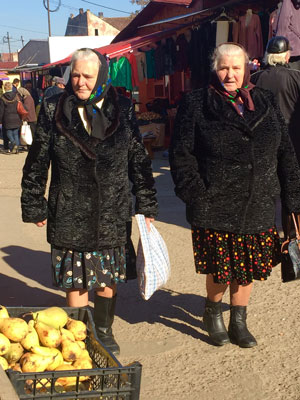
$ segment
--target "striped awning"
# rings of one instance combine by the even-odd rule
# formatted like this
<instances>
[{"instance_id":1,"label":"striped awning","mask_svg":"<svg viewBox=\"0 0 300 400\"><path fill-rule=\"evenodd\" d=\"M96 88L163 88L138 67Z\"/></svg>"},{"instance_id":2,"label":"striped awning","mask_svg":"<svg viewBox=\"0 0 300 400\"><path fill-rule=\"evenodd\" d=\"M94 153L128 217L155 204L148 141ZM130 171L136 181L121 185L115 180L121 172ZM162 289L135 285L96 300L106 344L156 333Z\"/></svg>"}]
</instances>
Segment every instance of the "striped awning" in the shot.
<instances>
[{"instance_id":1,"label":"striped awning","mask_svg":"<svg viewBox=\"0 0 300 400\"><path fill-rule=\"evenodd\" d=\"M6 71L0 71L0 80L3 80L1 81L5 80L9 80L8 75L7 77Z\"/></svg>"}]
</instances>

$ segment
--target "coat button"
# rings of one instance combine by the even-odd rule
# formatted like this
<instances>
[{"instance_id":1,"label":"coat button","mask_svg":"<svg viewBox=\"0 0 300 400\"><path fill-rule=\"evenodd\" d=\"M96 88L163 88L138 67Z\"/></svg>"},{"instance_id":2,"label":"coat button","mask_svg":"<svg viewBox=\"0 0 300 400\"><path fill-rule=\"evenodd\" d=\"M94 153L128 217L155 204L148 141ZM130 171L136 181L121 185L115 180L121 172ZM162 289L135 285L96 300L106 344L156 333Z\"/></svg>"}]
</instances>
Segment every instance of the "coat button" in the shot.
<instances>
[{"instance_id":1,"label":"coat button","mask_svg":"<svg viewBox=\"0 0 300 400\"><path fill-rule=\"evenodd\" d=\"M252 164L248 164L247 166L249 170L252 170L253 167Z\"/></svg>"}]
</instances>

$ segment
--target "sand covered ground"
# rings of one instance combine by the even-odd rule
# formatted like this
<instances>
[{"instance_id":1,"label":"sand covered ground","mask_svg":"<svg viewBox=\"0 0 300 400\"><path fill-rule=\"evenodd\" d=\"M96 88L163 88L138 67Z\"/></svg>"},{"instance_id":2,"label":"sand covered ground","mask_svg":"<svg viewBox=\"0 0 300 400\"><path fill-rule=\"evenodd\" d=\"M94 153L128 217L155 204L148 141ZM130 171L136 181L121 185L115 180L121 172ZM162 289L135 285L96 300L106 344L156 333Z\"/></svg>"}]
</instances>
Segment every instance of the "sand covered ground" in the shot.
<instances>
[{"instance_id":1,"label":"sand covered ground","mask_svg":"<svg viewBox=\"0 0 300 400\"><path fill-rule=\"evenodd\" d=\"M136 280L120 285L114 328L115 336L121 347L120 362L125 365L138 360L143 366L140 400L221 400L230 399L253 400L300 400L300 342L299 293L300 281L282 284L280 277L280 266L276 267L268 281L255 283L248 311L248 326L257 339L259 345L252 349L243 349L231 344L218 348L211 344L203 327L202 318L205 296L205 278L196 274L194 270L190 230L185 221L184 205L175 197L167 160L157 151L153 164L161 213L155 225L167 243L171 261L171 276L167 286L154 294L150 300L144 301L139 294ZM46 306L56 304L64 306L64 293L52 288L49 261L49 246L46 242L45 231L30 224L23 224L21 220L20 203L20 179L26 153L15 155L0 154L0 272L0 304L15 306L19 305ZM228 293L223 302L225 324L229 318ZM134 222L133 238L135 245L138 239L137 227Z\"/></svg>"}]
</instances>

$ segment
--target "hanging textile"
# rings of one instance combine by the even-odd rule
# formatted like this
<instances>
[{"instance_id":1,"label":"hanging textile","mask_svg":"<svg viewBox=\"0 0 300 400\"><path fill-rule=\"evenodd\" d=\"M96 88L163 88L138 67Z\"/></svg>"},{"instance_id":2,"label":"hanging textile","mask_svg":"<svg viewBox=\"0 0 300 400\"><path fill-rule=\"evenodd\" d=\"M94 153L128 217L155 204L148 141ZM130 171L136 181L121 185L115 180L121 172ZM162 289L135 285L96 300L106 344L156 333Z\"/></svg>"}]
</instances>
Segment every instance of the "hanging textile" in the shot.
<instances>
[{"instance_id":1,"label":"hanging textile","mask_svg":"<svg viewBox=\"0 0 300 400\"><path fill-rule=\"evenodd\" d=\"M155 50L153 49L150 50L145 52L146 56L147 72L147 78L151 79L152 78L156 78L155 63Z\"/></svg>"},{"instance_id":2,"label":"hanging textile","mask_svg":"<svg viewBox=\"0 0 300 400\"><path fill-rule=\"evenodd\" d=\"M160 79L163 77L164 73L164 65L165 49L165 45L164 47L161 41L160 41L155 44L157 44L157 48L155 50L154 55L155 65L155 69L156 79Z\"/></svg>"},{"instance_id":3,"label":"hanging textile","mask_svg":"<svg viewBox=\"0 0 300 400\"><path fill-rule=\"evenodd\" d=\"M126 57L121 57L118 61L117 58L115 58L111 59L109 65L109 72L111 77L112 83L113 86L118 87L124 87L128 90L132 90L132 75L130 63Z\"/></svg>"},{"instance_id":4,"label":"hanging textile","mask_svg":"<svg viewBox=\"0 0 300 400\"><path fill-rule=\"evenodd\" d=\"M140 82L147 78L147 70L146 57L145 53L141 52L139 52L136 56L137 69L138 73L138 78Z\"/></svg>"},{"instance_id":5,"label":"hanging textile","mask_svg":"<svg viewBox=\"0 0 300 400\"><path fill-rule=\"evenodd\" d=\"M259 58L263 56L263 43L260 19L257 14L251 14L251 17L248 12L248 14L241 16L236 24L234 24L233 31L233 40L238 43L244 46L247 51L250 58Z\"/></svg>"},{"instance_id":6,"label":"hanging textile","mask_svg":"<svg viewBox=\"0 0 300 400\"><path fill-rule=\"evenodd\" d=\"M288 0L284 0L282 5L278 19L278 24L276 32L276 36L285 36L289 41L292 48L291 53L292 56L300 56L300 9L298 6L296 1Z\"/></svg>"},{"instance_id":7,"label":"hanging textile","mask_svg":"<svg viewBox=\"0 0 300 400\"><path fill-rule=\"evenodd\" d=\"M128 55L128 59L131 67L131 71L132 87L136 87L139 85L139 81L137 63L136 58L133 53L131 53Z\"/></svg>"},{"instance_id":8,"label":"hanging textile","mask_svg":"<svg viewBox=\"0 0 300 400\"><path fill-rule=\"evenodd\" d=\"M175 72L176 56L176 47L174 39L170 37L166 39L166 42L164 47L165 51L164 56L164 75L171 75Z\"/></svg>"},{"instance_id":9,"label":"hanging textile","mask_svg":"<svg viewBox=\"0 0 300 400\"><path fill-rule=\"evenodd\" d=\"M216 24L217 25L216 32L216 46L218 46L223 43L228 42L229 28L229 21L217 21Z\"/></svg>"},{"instance_id":10,"label":"hanging textile","mask_svg":"<svg viewBox=\"0 0 300 400\"><path fill-rule=\"evenodd\" d=\"M185 35L184 34L180 34L177 38L175 43L176 47L176 59L175 70L180 72L188 69L189 65L188 53L189 45Z\"/></svg>"}]
</instances>

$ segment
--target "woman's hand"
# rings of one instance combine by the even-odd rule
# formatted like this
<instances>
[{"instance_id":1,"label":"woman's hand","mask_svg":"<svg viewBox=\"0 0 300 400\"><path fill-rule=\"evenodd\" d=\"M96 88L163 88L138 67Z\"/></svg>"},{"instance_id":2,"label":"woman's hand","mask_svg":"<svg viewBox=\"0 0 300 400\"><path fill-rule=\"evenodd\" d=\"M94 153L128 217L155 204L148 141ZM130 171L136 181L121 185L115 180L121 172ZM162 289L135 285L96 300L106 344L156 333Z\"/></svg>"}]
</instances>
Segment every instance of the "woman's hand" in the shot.
<instances>
[{"instance_id":1,"label":"woman's hand","mask_svg":"<svg viewBox=\"0 0 300 400\"><path fill-rule=\"evenodd\" d=\"M145 217L146 226L149 233L151 230L150 225L153 221L154 223L154 218Z\"/></svg>"},{"instance_id":2,"label":"woman's hand","mask_svg":"<svg viewBox=\"0 0 300 400\"><path fill-rule=\"evenodd\" d=\"M42 226L46 225L47 219L44 220L40 222L38 222L37 221L36 226L40 227L44 227Z\"/></svg>"}]
</instances>

